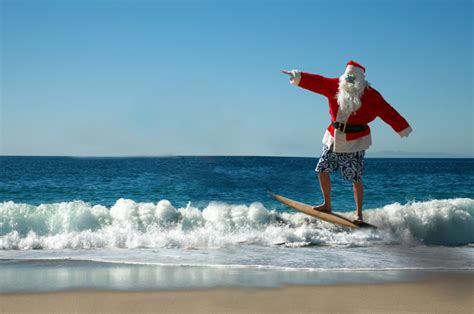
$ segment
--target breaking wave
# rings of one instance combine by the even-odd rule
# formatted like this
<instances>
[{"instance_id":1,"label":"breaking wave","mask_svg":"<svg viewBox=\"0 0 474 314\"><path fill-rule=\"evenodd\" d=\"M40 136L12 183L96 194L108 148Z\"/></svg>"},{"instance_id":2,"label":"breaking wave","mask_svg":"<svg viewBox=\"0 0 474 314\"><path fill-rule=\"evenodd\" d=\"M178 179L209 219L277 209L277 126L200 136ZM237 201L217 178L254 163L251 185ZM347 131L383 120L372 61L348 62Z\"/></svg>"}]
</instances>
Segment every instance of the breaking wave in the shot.
<instances>
[{"instance_id":1,"label":"breaking wave","mask_svg":"<svg viewBox=\"0 0 474 314\"><path fill-rule=\"evenodd\" d=\"M290 212L281 212L266 208L260 203L253 203L249 205L233 205L220 202L212 202L202 210L189 205L184 208L176 208L167 200L162 200L157 203L138 203L129 199L120 199L110 208L100 205L94 205L81 201L34 205L11 202L0 203L0 248L4 250L15 249L115 248L217 248L232 245L255 245L270 246L281 245L297 247L311 245L342 246L368 246L384 244L433 245L452 246L474 243L474 199L466 198L435 200L403 204L395 203L380 208L364 210L366 221L377 226L378 230L350 230L317 220L300 213Z\"/></svg>"}]
</instances>

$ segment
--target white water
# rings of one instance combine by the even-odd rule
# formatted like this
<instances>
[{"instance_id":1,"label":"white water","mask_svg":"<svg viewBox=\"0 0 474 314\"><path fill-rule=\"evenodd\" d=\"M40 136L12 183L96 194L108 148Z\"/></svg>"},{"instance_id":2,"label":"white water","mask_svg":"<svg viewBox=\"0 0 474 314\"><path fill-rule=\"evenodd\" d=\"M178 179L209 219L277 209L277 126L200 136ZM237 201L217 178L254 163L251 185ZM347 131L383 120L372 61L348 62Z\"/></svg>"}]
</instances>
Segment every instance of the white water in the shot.
<instances>
[{"instance_id":1,"label":"white water","mask_svg":"<svg viewBox=\"0 0 474 314\"><path fill-rule=\"evenodd\" d=\"M368 222L379 227L377 231L365 230L352 231L319 221L300 213L281 213L265 208L260 202L249 205L233 205L217 202L210 203L206 208L198 209L189 205L185 208L175 208L167 199L156 203L137 203L132 200L120 199L110 209L100 205L93 206L82 201L35 205L8 202L0 203L0 250L56 249L123 248L196 248L200 249L219 248L235 245L249 244L263 246L285 245L291 247L298 247L310 245L327 246L354 246L363 247L383 244L426 245L465 245L474 242L474 199L451 199L388 205L382 208L365 210L365 217Z\"/></svg>"},{"instance_id":2,"label":"white water","mask_svg":"<svg viewBox=\"0 0 474 314\"><path fill-rule=\"evenodd\" d=\"M259 203L248 205L236 205L214 202L202 209L195 208L189 205L185 208L175 208L167 199L156 203L137 203L131 200L120 199L110 208L80 201L36 206L11 202L0 203L0 260L73 260L105 263L184 267L191 266L217 268L221 267L284 270L326 271L409 270L472 270L474 257L474 199L451 199L388 205L382 208L365 210L365 216L368 222L378 226L378 230L350 230L320 221L299 213L289 212L282 213L265 207Z\"/></svg>"}]
</instances>

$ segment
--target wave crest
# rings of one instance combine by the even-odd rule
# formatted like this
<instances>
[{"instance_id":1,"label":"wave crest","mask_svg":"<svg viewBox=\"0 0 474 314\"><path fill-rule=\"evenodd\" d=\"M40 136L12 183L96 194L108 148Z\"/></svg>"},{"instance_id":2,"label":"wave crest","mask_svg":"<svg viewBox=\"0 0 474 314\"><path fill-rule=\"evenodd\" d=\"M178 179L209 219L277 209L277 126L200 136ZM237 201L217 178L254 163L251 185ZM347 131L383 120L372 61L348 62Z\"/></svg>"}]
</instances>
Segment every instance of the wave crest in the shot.
<instances>
[{"instance_id":1,"label":"wave crest","mask_svg":"<svg viewBox=\"0 0 474 314\"><path fill-rule=\"evenodd\" d=\"M366 246L390 243L440 245L462 245L474 242L474 199L454 199L436 200L403 204L395 203L376 209L364 210L367 221L379 227L378 231L362 230L352 231L317 220L300 213L288 212L279 212L266 208L260 203L253 203L249 205L235 205L219 202L212 202L202 210L189 205L184 208L176 208L167 200L162 200L157 203L138 203L129 199L120 199L110 208L100 205L94 205L81 201L34 205L11 202L0 203L0 249L7 249L115 248L164 247L205 248L244 244L268 245L283 244L289 246L324 245Z\"/></svg>"},{"instance_id":2,"label":"wave crest","mask_svg":"<svg viewBox=\"0 0 474 314\"><path fill-rule=\"evenodd\" d=\"M411 202L404 205L397 203L386 205L385 207L371 211L370 216L372 222L388 234L395 235L404 242L416 243L421 242L428 245L460 245L474 242L474 199L459 198L457 199L434 200L422 202Z\"/></svg>"}]
</instances>

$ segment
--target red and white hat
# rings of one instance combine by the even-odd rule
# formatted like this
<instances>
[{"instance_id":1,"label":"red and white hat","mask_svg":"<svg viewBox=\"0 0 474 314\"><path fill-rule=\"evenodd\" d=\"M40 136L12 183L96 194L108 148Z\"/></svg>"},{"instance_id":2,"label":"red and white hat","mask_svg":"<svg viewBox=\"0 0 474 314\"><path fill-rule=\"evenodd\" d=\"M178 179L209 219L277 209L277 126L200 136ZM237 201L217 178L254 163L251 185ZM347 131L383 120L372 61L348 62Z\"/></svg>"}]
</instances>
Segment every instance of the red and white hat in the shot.
<instances>
[{"instance_id":1,"label":"red and white hat","mask_svg":"<svg viewBox=\"0 0 474 314\"><path fill-rule=\"evenodd\" d=\"M360 64L352 60L350 60L346 65L346 70L349 66L356 67L357 67L363 70L364 74L365 72L365 67L364 67Z\"/></svg>"}]
</instances>

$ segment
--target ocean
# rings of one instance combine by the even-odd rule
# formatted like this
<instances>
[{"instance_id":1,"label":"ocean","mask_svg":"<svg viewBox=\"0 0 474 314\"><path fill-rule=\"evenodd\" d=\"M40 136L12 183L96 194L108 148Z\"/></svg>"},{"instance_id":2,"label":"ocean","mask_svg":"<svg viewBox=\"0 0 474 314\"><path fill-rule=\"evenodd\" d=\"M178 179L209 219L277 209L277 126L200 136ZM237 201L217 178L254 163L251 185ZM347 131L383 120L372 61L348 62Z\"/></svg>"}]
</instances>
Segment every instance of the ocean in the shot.
<instances>
[{"instance_id":1,"label":"ocean","mask_svg":"<svg viewBox=\"0 0 474 314\"><path fill-rule=\"evenodd\" d=\"M228 286L251 287L276 287L281 285L404 280L422 272L441 271L474 271L474 159L397 159L367 158L365 162L364 188L364 219L377 226L377 230L351 230L333 225L296 212L273 200L266 192L271 191L310 204L319 204L322 198L314 170L318 158L264 157L178 157L90 158L58 157L4 157L0 158L0 292L59 290L81 288L96 288L126 290L200 288ZM333 173L332 178L333 211L354 218L355 208L351 184L343 181L339 173Z\"/></svg>"}]
</instances>

